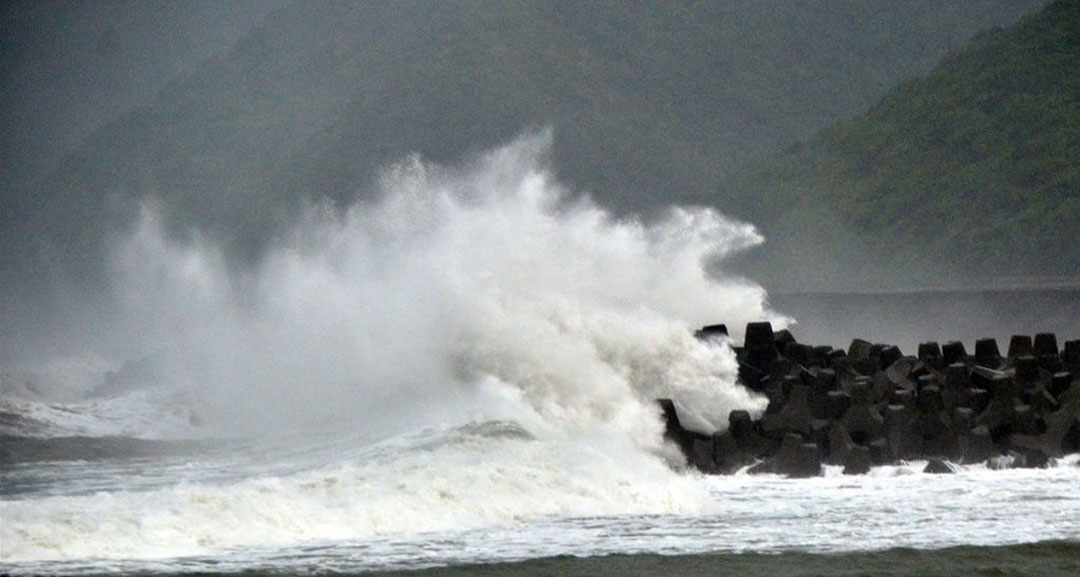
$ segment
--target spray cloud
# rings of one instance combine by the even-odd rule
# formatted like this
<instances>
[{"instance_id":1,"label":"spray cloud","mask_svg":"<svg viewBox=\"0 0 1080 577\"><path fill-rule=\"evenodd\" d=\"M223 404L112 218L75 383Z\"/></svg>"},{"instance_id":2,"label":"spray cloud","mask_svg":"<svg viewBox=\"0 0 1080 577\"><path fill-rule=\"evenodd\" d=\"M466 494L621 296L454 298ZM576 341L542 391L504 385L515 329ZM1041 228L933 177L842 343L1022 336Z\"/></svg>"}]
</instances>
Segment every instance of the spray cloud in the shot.
<instances>
[{"instance_id":1,"label":"spray cloud","mask_svg":"<svg viewBox=\"0 0 1080 577\"><path fill-rule=\"evenodd\" d=\"M639 447L659 444L659 425L652 399L661 395L678 397L716 427L723 427L732 407L761 408L761 401L734 384L735 364L729 349L694 341L692 328L720 319L737 328L751 320L774 317L764 307L764 290L740 279L717 279L706 272L707 262L762 241L751 226L730 221L709 209L676 208L656 224L614 219L587 199L573 200L544 167L552 136L546 132L525 137L481 157L465 168L445 169L411 157L383 174L376 197L343 210L314 206L253 270L234 271L212 243L197 238L185 244L166 239L153 206L147 205L133 233L115 246L113 272L129 339L146 357L154 359L167 383L194 390L214 407L210 421L232 432L255 434L335 423L390 432L466 418L516 418L561 430L603 428L634 437Z\"/></svg>"}]
</instances>

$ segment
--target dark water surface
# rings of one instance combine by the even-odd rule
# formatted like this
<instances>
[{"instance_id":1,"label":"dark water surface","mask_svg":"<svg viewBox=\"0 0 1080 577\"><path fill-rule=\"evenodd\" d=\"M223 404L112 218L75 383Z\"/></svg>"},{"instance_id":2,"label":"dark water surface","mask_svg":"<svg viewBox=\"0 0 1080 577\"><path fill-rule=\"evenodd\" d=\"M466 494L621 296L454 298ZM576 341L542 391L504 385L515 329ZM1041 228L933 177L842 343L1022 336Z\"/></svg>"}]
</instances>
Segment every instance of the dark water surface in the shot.
<instances>
[{"instance_id":1,"label":"dark water surface","mask_svg":"<svg viewBox=\"0 0 1080 577\"><path fill-rule=\"evenodd\" d=\"M793 552L774 554L747 553L743 554L713 554L678 556L650 555L618 555L582 558L564 556L516 562L456 566L407 571L362 573L367 577L396 576L434 577L507 576L533 577L642 576L775 576L779 577L842 576L1040 576L1052 577L1080 575L1080 541L1049 541L1039 543L994 547L963 546L936 550L922 550L899 548L882 551L838 554L816 554ZM243 575L261 575L265 573L250 572ZM316 575L319 568L312 568Z\"/></svg>"},{"instance_id":2,"label":"dark water surface","mask_svg":"<svg viewBox=\"0 0 1080 577\"><path fill-rule=\"evenodd\" d=\"M210 574L266 575L306 574L496 576L652 575L1080 575L1076 465L1036 472L965 470L962 474L929 479L926 475L866 476L857 480L823 478L807 481L726 478L697 480L706 486L719 511L702 517L672 515L603 518L600 524L570 516L551 524L510 524L507 532L489 528L452 533L442 545L422 533L418 537L282 548L263 553L243 541L227 547L233 535L270 529L279 521L287 527L307 513L290 509L293 501L315 503L315 514L341 517L343 511L362 511L385 500L364 487L387 487L402 471L437 471L419 479L412 489L422 496L447 487L419 481L444 479L443 472L491 466L497 448L514 442L514 453L526 460L546 455L527 439L481 438L475 444L429 444L426 437L415 446L424 450L403 450L398 443L385 446L386 454L332 442L318 452L271 453L274 459L264 459L255 446L202 461L189 458L192 454L205 455L200 443L148 441L123 437L0 438L0 494L10 535L20 521L29 530L56 516L56 534L50 526L44 534L60 549L75 543L91 551L116 544L120 538L138 554L145 536L139 527L156 515L169 527L224 542L222 555L207 558L133 556L135 563L117 560L113 574L196 575L192 570L222 571ZM1003 353L1010 335L1055 332L1059 343L1080 338L1080 288L895 292L894 293L792 293L772 295L772 307L797 319L792 329L799 342L847 347L853 337L898 345L910 355L921 340L962 340L972 353L975 338L996 337ZM70 570L82 575L109 570L110 562L73 556L71 562L0 563L0 573L33 574ZM469 505L513 505L531 496L515 492L499 501L493 492L463 501ZM441 562L459 564L444 567L358 573L366 567L421 567ZM427 505L412 512L418 524L438 513ZM639 551L717 551L705 554L634 554ZM1032 543L1000 546L943 546L963 543ZM389 521L408 517L408 511L393 509ZM478 559L523 559L515 562L475 563ZM874 552L820 553L822 550L874 550ZM544 556L572 552L593 557ZM566 476L557 472L549 481L557 485ZM355 514L345 513L349 525L359 523ZM469 495L460 482L449 487ZM2 544L11 551L15 537Z\"/></svg>"},{"instance_id":3,"label":"dark water surface","mask_svg":"<svg viewBox=\"0 0 1080 577\"><path fill-rule=\"evenodd\" d=\"M797 323L791 329L796 338L803 343L846 348L853 338L860 338L873 342L899 345L905 354L915 354L919 342L930 340L942 343L954 340L962 341L971 354L976 339L987 337L997 338L1002 354L1006 352L1009 338L1014 334L1056 333L1060 347L1068 340L1080 339L1080 288L1036 288L983 290L930 290L878 293L790 293L770 294L771 308L796 319Z\"/></svg>"}]
</instances>

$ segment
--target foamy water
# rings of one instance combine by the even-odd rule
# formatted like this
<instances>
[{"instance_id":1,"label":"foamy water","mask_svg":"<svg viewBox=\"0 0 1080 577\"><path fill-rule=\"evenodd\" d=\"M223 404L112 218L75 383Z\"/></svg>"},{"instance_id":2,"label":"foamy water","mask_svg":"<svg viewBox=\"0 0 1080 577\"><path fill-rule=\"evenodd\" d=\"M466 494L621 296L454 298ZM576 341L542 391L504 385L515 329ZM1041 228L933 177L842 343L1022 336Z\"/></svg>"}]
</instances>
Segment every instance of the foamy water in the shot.
<instances>
[{"instance_id":1,"label":"foamy water","mask_svg":"<svg viewBox=\"0 0 1080 577\"><path fill-rule=\"evenodd\" d=\"M693 329L720 320L737 331L751 320L788 321L767 309L764 290L744 280L705 273L710 263L762 241L753 228L706 209L680 208L654 224L615 219L586 200L571 200L543 166L551 136L539 134L492 152L469 166L449 170L412 159L386 172L373 199L343 210L316 206L254 266L237 267L208 239L194 235L182 243L167 236L152 202L115 247L112 272L120 316L100 331L102 346L45 370L18 369L43 380L32 388L5 384L5 421L20 434L228 439L157 457L11 465L1 472L0 571L20 573L162 570L363 569L572 554L738 550L844 550L906 545L922 547L1080 537L1080 471L1073 462L1048 471L989 472L972 468L948 477L921 475L905 468L883 469L868 477L790 481L769 477L706 478L681 471L678 452L664 442L656 397L675 397L704 426L722 429L732 408L761 412L765 402L737 385L735 357L725 344L695 341ZM112 392L93 383L134 358L152 368L145 381Z\"/></svg>"},{"instance_id":2,"label":"foamy water","mask_svg":"<svg viewBox=\"0 0 1080 577\"><path fill-rule=\"evenodd\" d=\"M78 463L65 465L70 477L48 491L4 497L0 570L18 573L160 570L320 569L355 570L515 559L562 554L689 553L712 551L842 551L908 547L934 548L960 544L993 545L1080 537L1080 468L1075 455L1046 470L989 471L983 466L964 467L955 475L922 474L922 463L875 469L868 476L848 477L831 468L822 478L793 480L770 476L707 477L676 473L658 461L536 438L516 423L495 422L417 433L363 446L345 438L293 452L282 450L275 462L262 461L261 448L185 462L182 458L126 464ZM8 480L50 472L43 466L20 466L4 473Z\"/></svg>"},{"instance_id":3,"label":"foamy water","mask_svg":"<svg viewBox=\"0 0 1080 577\"><path fill-rule=\"evenodd\" d=\"M761 409L763 401L734 385L735 365L730 349L702 345L691 337L694 329L719 317L738 327L763 318L785 321L765 308L763 289L740 279L717 278L706 273L708 262L762 241L751 226L730 221L709 209L673 209L667 219L651 224L614 219L586 199L572 201L543 166L550 135L539 135L499 149L466 168L444 169L412 159L387 172L374 199L341 211L317 206L253 268L232 268L213 244L198 238L187 244L168 240L150 204L132 233L116 246L113 275L123 316L118 328L137 358L152 359L166 385L198 391L202 400L221 411L207 413L207 424L224 433L260 436L333 420L402 432L430 424L496 417L532 419L552 428L616 432L646 450L657 450L660 431L653 398L675 395L719 428L732 408Z\"/></svg>"}]
</instances>

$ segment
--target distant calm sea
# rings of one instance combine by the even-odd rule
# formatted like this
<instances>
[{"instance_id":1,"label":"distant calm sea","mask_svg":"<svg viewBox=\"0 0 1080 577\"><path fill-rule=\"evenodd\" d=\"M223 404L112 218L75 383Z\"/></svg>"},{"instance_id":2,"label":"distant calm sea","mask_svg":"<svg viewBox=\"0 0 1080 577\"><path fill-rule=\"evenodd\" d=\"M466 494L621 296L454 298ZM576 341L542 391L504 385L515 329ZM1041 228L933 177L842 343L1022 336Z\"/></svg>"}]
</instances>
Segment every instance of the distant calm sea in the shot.
<instances>
[{"instance_id":1,"label":"distant calm sea","mask_svg":"<svg viewBox=\"0 0 1080 577\"><path fill-rule=\"evenodd\" d=\"M1059 288L1033 288L930 290L878 293L795 293L769 294L772 308L797 319L791 330L800 342L846 348L853 338L898 345L907 354L915 354L919 342L930 340L942 343L954 340L962 341L971 353L976 339L987 337L996 338L1003 355L1013 334L1057 333L1060 347L1067 340L1080 339L1080 287L1068 286Z\"/></svg>"}]
</instances>

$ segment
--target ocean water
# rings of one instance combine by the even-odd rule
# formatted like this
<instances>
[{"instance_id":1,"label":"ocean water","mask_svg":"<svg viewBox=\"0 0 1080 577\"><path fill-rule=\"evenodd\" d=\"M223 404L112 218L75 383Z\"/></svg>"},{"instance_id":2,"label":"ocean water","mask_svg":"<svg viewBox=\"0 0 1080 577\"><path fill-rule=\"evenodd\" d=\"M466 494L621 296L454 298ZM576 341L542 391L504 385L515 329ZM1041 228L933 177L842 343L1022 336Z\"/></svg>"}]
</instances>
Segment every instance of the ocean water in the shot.
<instances>
[{"instance_id":1,"label":"ocean water","mask_svg":"<svg viewBox=\"0 0 1080 577\"><path fill-rule=\"evenodd\" d=\"M856 292L769 294L770 305L798 320L790 329L803 342L846 348L853 338L898 345L906 354L915 354L919 343L926 341L946 342L957 341L964 343L969 353L973 353L975 340L982 338L995 338L1002 353L1006 353L1011 335L1032 335L1045 332L1056 334L1061 347L1065 340L1080 339L1080 287L1073 283L1048 284L1038 279L1017 279L1015 285L986 288L923 289L882 293Z\"/></svg>"},{"instance_id":2,"label":"ocean water","mask_svg":"<svg viewBox=\"0 0 1080 577\"><path fill-rule=\"evenodd\" d=\"M373 577L385 575L495 576L510 575L526 577L559 575L564 577L652 575L667 574L687 577L706 576L733 576L822 577L879 575L920 577L966 575L1014 575L1054 577L1076 575L1080 570L1080 543L1051 541L1034 544L990 547L964 546L930 550L901 548L878 551L822 554L799 552L771 553L715 553L695 555L615 555L583 558L564 556L518 562L455 566L431 569L364 573Z\"/></svg>"},{"instance_id":3,"label":"ocean water","mask_svg":"<svg viewBox=\"0 0 1080 577\"><path fill-rule=\"evenodd\" d=\"M320 444L186 446L166 455L123 457L123 447L102 460L4 464L0 571L14 574L131 572L363 572L493 563L564 556L818 553L834 554L907 548L925 550L974 545L982 547L1054 541L1080 543L1080 457L1061 458L1052 469L993 471L970 465L951 475L923 474L921 462L878 468L865 476L845 476L832 467L821 478L794 480L773 476L708 477L589 448L564 446L560 440L538 438L514 422L487 422L419 432L370 443L334 435Z\"/></svg>"},{"instance_id":4,"label":"ocean water","mask_svg":"<svg viewBox=\"0 0 1080 577\"><path fill-rule=\"evenodd\" d=\"M551 135L540 134L493 151L467 167L443 168L411 158L387 171L374 198L345 210L314 205L256 266L236 267L209 238L173 239L163 231L161 212L148 202L135 228L117 236L111 263L116 315L94 325L93 339L2 368L0 375L0 574L185 573L348 573L423 570L502 574L644 574L666 559L688 575L719 564L773 570L834 562L855 566L908 558L932 564L921 551L952 559L993 558L998 570L1030 563L1032 546L1055 563L1074 554L1080 538L1080 456L1065 457L1048 469L993 471L970 465L951 475L925 475L920 462L877 468L867 476L847 477L832 467L819 479L790 480L772 476L708 477L685 470L677 450L664 442L656 397L676 398L685 418L704 428L722 429L732 408L761 413L766 401L737 385L735 357L727 343L696 341L694 328L726 321L737 340L746 322L767 319L780 328L793 323L784 309L770 309L764 288L724 272L724 257L762 241L753 228L706 209L680 208L654 224L615 219L586 200L572 200L544 166Z\"/></svg>"}]
</instances>

